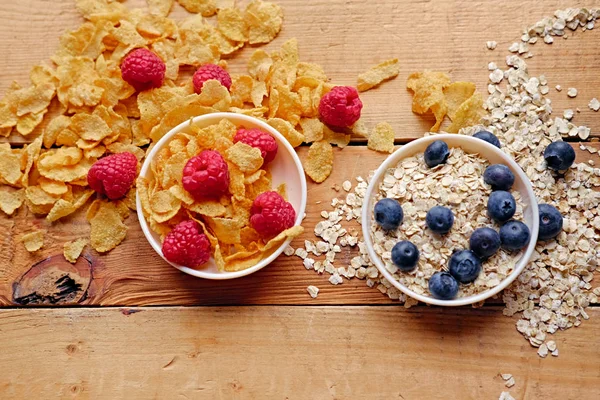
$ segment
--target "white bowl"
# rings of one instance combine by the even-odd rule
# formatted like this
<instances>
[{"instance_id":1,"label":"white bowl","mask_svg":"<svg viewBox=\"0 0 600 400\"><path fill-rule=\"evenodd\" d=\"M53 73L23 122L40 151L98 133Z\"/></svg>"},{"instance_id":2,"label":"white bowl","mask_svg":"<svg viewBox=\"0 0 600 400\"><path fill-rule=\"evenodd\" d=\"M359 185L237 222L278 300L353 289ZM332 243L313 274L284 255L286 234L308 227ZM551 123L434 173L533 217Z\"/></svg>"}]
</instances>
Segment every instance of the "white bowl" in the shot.
<instances>
[{"instance_id":1,"label":"white bowl","mask_svg":"<svg viewBox=\"0 0 600 400\"><path fill-rule=\"evenodd\" d=\"M526 175L515 161L498 148L482 140L469 136L453 134L439 134L419 139L401 147L388 157L376 171L368 186L362 210L362 229L369 256L383 276L395 287L407 295L427 304L446 306L458 306L476 303L484 300L500 292L513 282L524 269L532 256L536 245L539 229L538 204L531 183ZM374 222L373 216L374 196L386 171L396 165L401 160L419 153L423 153L428 145L437 140L441 140L447 143L450 148L459 147L469 153L478 153L492 164L504 164L515 174L515 182L512 190L519 192L524 203L524 222L530 230L532 238L511 274L501 281L499 285L476 295L449 300L442 300L416 293L395 279L391 273L386 269L384 263L374 249L371 237L371 227Z\"/></svg>"},{"instance_id":2,"label":"white bowl","mask_svg":"<svg viewBox=\"0 0 600 400\"><path fill-rule=\"evenodd\" d=\"M242 126L246 128L259 128L271 134L278 143L278 151L276 157L269 165L273 187L277 187L280 183L286 183L288 200L296 212L296 218L295 225L301 225L305 211L307 196L307 186L302 164L296 152L283 135L266 123L256 118L241 114L224 112L202 115L182 123L171 130L155 144L146 158L140 172L140 176L145 177L152 176L151 162L158 152L178 133L187 130L192 123L202 127L216 124L224 118L229 120L237 126ZM137 214L144 235L155 251L167 262L183 272L197 277L216 280L233 279L251 274L265 267L280 255L291 240L288 240L265 258L255 265L249 268L236 272L219 271L212 257L208 263L199 269L195 269L179 265L166 260L161 249L162 245L158 234L151 230L143 214L140 197L136 196Z\"/></svg>"}]
</instances>

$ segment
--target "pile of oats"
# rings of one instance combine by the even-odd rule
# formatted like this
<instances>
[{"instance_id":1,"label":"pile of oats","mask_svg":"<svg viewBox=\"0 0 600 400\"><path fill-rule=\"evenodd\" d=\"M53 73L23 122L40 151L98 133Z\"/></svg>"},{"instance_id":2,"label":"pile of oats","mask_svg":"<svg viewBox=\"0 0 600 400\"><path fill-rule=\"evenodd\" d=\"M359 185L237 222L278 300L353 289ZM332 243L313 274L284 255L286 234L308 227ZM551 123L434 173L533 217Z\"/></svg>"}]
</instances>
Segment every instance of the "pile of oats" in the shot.
<instances>
[{"instance_id":1,"label":"pile of oats","mask_svg":"<svg viewBox=\"0 0 600 400\"><path fill-rule=\"evenodd\" d=\"M432 169L425 164L423 153L400 161L394 168L390 168L383 177L375 197L375 201L388 197L398 200L404 210L404 221L397 231L387 232L373 222L371 229L371 237L374 244L374 249L384 262L387 270L400 282L418 294L429 296L428 283L431 276L442 269L447 270L447 261L455 250L469 249L469 237L475 229L488 226L498 231L500 227L487 216L487 201L492 189L483 182L483 173L490 163L479 155L466 153L462 148L452 148L446 163ZM481 274L472 284L460 285L458 297L466 297L480 293L496 286L513 271L523 252L508 252L501 250L483 263ZM420 250L420 256L417 269L410 273L403 273L391 262L391 248L401 240L409 240ZM452 230L447 235L438 235L427 229L425 220L428 210L437 205L446 206L453 211L455 218ZM519 192L512 191L518 206L514 219L523 220L523 206Z\"/></svg>"},{"instance_id":2,"label":"pile of oats","mask_svg":"<svg viewBox=\"0 0 600 400\"><path fill-rule=\"evenodd\" d=\"M593 289L591 283L600 255L600 193L594 189L600 187L600 168L595 167L592 162L574 164L563 178L546 169L542 153L547 145L563 136L585 138L589 137L589 127L575 125L561 118L552 118L551 100L545 97L550 90L545 76L530 77L525 59L513 54L506 57L507 67L495 73L488 87L489 96L485 105L489 113L482 126L465 129L459 133L471 135L484 127L499 137L505 151L519 163L532 182L539 202L555 205L564 216L564 230L557 239L538 243L531 262L514 283L503 292L504 314L508 316L520 315L516 329L537 349L540 357L559 356L555 341L547 339L550 334L576 326L589 317L585 310L590 303L599 303L600 287ZM323 220L315 228L315 235L322 240L315 242L306 240L304 248L288 249L286 253L303 257L305 268L331 274L330 281L335 284L343 283L343 278L365 279L368 287L375 287L392 299L399 299L407 308L418 303L415 299L407 298L382 277L369 259L365 245L359 232L360 215L368 181L358 176L354 189L349 181L343 183L346 193L344 198L334 198L331 203L332 211L322 211ZM574 30L581 26L585 30L592 29L600 11L596 9L570 9L555 12L555 17L542 20L527 29L521 40L534 45L538 37L551 44L554 36L566 36L565 27ZM333 264L342 246L357 248L357 255L341 267ZM342 223L353 220L357 223L345 228ZM491 62L488 66L492 72L500 68ZM511 399L507 391L500 398ZM589 107L600 108L594 101ZM582 149L595 150L582 145ZM563 89L557 84L556 91Z\"/></svg>"}]
</instances>

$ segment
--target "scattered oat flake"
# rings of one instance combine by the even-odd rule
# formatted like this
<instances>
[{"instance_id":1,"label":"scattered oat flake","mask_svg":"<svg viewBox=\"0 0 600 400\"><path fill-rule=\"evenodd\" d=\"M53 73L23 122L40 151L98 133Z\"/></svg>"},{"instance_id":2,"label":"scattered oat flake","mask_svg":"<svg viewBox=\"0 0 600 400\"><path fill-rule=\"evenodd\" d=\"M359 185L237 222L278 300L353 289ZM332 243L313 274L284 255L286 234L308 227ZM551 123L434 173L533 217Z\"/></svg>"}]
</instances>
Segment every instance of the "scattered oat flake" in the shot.
<instances>
[{"instance_id":1,"label":"scattered oat flake","mask_svg":"<svg viewBox=\"0 0 600 400\"><path fill-rule=\"evenodd\" d=\"M44 243L44 239L45 231L39 230L23 235L21 239L25 247L28 252L34 252L39 250L43 247Z\"/></svg>"},{"instance_id":2,"label":"scattered oat flake","mask_svg":"<svg viewBox=\"0 0 600 400\"><path fill-rule=\"evenodd\" d=\"M515 381L514 377L511 376L507 381L506 380L505 386L509 388L513 387L515 385Z\"/></svg>"},{"instance_id":3,"label":"scattered oat flake","mask_svg":"<svg viewBox=\"0 0 600 400\"><path fill-rule=\"evenodd\" d=\"M499 400L515 400L510 394L509 392L502 392L499 398Z\"/></svg>"},{"instance_id":4,"label":"scattered oat flake","mask_svg":"<svg viewBox=\"0 0 600 400\"><path fill-rule=\"evenodd\" d=\"M348 192L350 191L352 187L352 183L349 181L344 181L342 184L342 189L343 187L344 191Z\"/></svg>"},{"instance_id":5,"label":"scattered oat flake","mask_svg":"<svg viewBox=\"0 0 600 400\"><path fill-rule=\"evenodd\" d=\"M600 109L600 102L597 98L593 98L589 103L588 106L591 110L595 111L599 111Z\"/></svg>"},{"instance_id":6,"label":"scattered oat flake","mask_svg":"<svg viewBox=\"0 0 600 400\"><path fill-rule=\"evenodd\" d=\"M487 49L492 50L496 49L497 45L497 42L495 41L487 41L486 44Z\"/></svg>"},{"instance_id":7,"label":"scattered oat flake","mask_svg":"<svg viewBox=\"0 0 600 400\"><path fill-rule=\"evenodd\" d=\"M578 92L579 91L575 88L568 88L568 89L567 93L568 97L573 98L577 96Z\"/></svg>"},{"instance_id":8,"label":"scattered oat flake","mask_svg":"<svg viewBox=\"0 0 600 400\"><path fill-rule=\"evenodd\" d=\"M567 109L563 111L563 116L566 120L570 120L572 119L574 115L574 111L571 109Z\"/></svg>"},{"instance_id":9,"label":"scattered oat flake","mask_svg":"<svg viewBox=\"0 0 600 400\"><path fill-rule=\"evenodd\" d=\"M307 290L309 294L313 299L316 298L317 298L319 292L319 288L315 286L311 285L307 287Z\"/></svg>"},{"instance_id":10,"label":"scattered oat flake","mask_svg":"<svg viewBox=\"0 0 600 400\"><path fill-rule=\"evenodd\" d=\"M537 352L540 357L545 358L548 354L548 348L546 344L544 343L545 344L541 344Z\"/></svg>"}]
</instances>

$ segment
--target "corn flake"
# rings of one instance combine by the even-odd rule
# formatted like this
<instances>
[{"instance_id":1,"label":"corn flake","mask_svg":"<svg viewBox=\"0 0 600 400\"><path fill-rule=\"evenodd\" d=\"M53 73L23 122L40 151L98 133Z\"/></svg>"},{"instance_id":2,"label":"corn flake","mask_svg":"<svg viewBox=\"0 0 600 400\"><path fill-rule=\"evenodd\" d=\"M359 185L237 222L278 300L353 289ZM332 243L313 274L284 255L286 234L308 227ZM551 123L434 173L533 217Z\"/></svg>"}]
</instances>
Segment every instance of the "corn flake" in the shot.
<instances>
[{"instance_id":1,"label":"corn flake","mask_svg":"<svg viewBox=\"0 0 600 400\"><path fill-rule=\"evenodd\" d=\"M242 142L238 142L226 150L225 154L227 159L234 164L244 173L252 173L258 170L262 166L264 161L261 154L261 151L257 148L248 145Z\"/></svg>"},{"instance_id":2,"label":"corn flake","mask_svg":"<svg viewBox=\"0 0 600 400\"><path fill-rule=\"evenodd\" d=\"M35 252L39 250L43 247L44 243L44 239L45 231L39 230L24 235L20 238L25 247L28 252Z\"/></svg>"},{"instance_id":3,"label":"corn flake","mask_svg":"<svg viewBox=\"0 0 600 400\"><path fill-rule=\"evenodd\" d=\"M81 238L74 241L70 241L65 243L63 247L63 254L66 260L71 263L76 263L82 252L88 242L88 240L84 238Z\"/></svg>"},{"instance_id":4,"label":"corn flake","mask_svg":"<svg viewBox=\"0 0 600 400\"><path fill-rule=\"evenodd\" d=\"M480 93L475 93L470 98L460 105L455 114L452 124L448 127L447 131L451 133L457 133L461 128L472 126L480 123L481 119L485 115L485 111L483 107L483 98Z\"/></svg>"},{"instance_id":5,"label":"corn flake","mask_svg":"<svg viewBox=\"0 0 600 400\"><path fill-rule=\"evenodd\" d=\"M283 12L280 6L273 3L255 0L249 3L245 11L245 20L249 29L249 43L253 44L268 43L274 39L281 29L283 22Z\"/></svg>"},{"instance_id":6,"label":"corn flake","mask_svg":"<svg viewBox=\"0 0 600 400\"><path fill-rule=\"evenodd\" d=\"M326 140L315 141L310 147L307 156L304 162L304 168L306 173L311 179L317 183L323 182L331 173L333 169L333 148Z\"/></svg>"},{"instance_id":7,"label":"corn flake","mask_svg":"<svg viewBox=\"0 0 600 400\"><path fill-rule=\"evenodd\" d=\"M448 111L447 113L451 120L453 120L459 107L475 93L476 88L475 84L471 82L466 82L461 81L457 82L454 82L444 89L444 93Z\"/></svg>"},{"instance_id":8,"label":"corn flake","mask_svg":"<svg viewBox=\"0 0 600 400\"><path fill-rule=\"evenodd\" d=\"M4 185L0 185L0 209L8 215L12 215L17 209L21 207L25 199L25 189L16 189L9 186Z\"/></svg>"},{"instance_id":9,"label":"corn flake","mask_svg":"<svg viewBox=\"0 0 600 400\"><path fill-rule=\"evenodd\" d=\"M385 122L377 124L374 128L372 133L369 135L367 148L380 152L391 153L394 151L394 144L395 134L391 125Z\"/></svg>"},{"instance_id":10,"label":"corn flake","mask_svg":"<svg viewBox=\"0 0 600 400\"><path fill-rule=\"evenodd\" d=\"M127 230L127 226L123 223L123 219L115 205L109 201L96 200L88 210L88 217L91 227L91 235L90 233L91 246L98 252L103 253L111 250L121 243L126 236Z\"/></svg>"},{"instance_id":11,"label":"corn flake","mask_svg":"<svg viewBox=\"0 0 600 400\"><path fill-rule=\"evenodd\" d=\"M389 59L373 67L366 72L361 74L358 76L357 87L358 91L363 92L377 86L387 80L394 78L399 74L400 68L398 63L398 59Z\"/></svg>"}]
</instances>

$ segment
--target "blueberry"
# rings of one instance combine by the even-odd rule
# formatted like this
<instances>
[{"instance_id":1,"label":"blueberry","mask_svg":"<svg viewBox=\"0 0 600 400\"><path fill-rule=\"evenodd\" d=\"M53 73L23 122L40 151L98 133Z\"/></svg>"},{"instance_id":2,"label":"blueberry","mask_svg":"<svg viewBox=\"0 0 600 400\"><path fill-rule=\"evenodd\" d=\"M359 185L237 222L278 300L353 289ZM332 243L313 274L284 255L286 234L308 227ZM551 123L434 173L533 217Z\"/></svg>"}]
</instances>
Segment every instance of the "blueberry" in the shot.
<instances>
[{"instance_id":1,"label":"blueberry","mask_svg":"<svg viewBox=\"0 0 600 400\"><path fill-rule=\"evenodd\" d=\"M426 223L429 228L435 233L441 234L445 234L449 232L453 225L454 221L454 217L452 212L449 208L441 206L435 206L428 211L426 215Z\"/></svg>"},{"instance_id":2,"label":"blueberry","mask_svg":"<svg viewBox=\"0 0 600 400\"><path fill-rule=\"evenodd\" d=\"M481 270L481 261L473 251L469 250L462 250L453 253L449 260L448 264L450 273L458 282L466 284L476 280Z\"/></svg>"},{"instance_id":3,"label":"blueberry","mask_svg":"<svg viewBox=\"0 0 600 400\"><path fill-rule=\"evenodd\" d=\"M499 140L495 135L488 131L483 130L474 134L473 137L475 137L482 140L487 142L499 148L501 148L501 144Z\"/></svg>"},{"instance_id":4,"label":"blueberry","mask_svg":"<svg viewBox=\"0 0 600 400\"><path fill-rule=\"evenodd\" d=\"M500 233L501 245L503 249L510 250L519 250L527 246L529 242L530 238L530 232L528 227L522 222L513 220L506 223L500 229Z\"/></svg>"},{"instance_id":5,"label":"blueberry","mask_svg":"<svg viewBox=\"0 0 600 400\"><path fill-rule=\"evenodd\" d=\"M403 220L404 215L402 207L395 199L385 198L376 203L374 210L376 223L385 230L393 230L397 229Z\"/></svg>"},{"instance_id":6,"label":"blueberry","mask_svg":"<svg viewBox=\"0 0 600 400\"><path fill-rule=\"evenodd\" d=\"M509 168L504 165L500 164L494 164L487 167L483 174L484 182L488 184L492 187L492 190L510 190L515 180L515 176Z\"/></svg>"},{"instance_id":7,"label":"blueberry","mask_svg":"<svg viewBox=\"0 0 600 400\"><path fill-rule=\"evenodd\" d=\"M469 240L470 250L476 254L480 259L485 259L495 254L500 247L500 236L495 230L487 227L475 229L471 235Z\"/></svg>"},{"instance_id":8,"label":"blueberry","mask_svg":"<svg viewBox=\"0 0 600 400\"><path fill-rule=\"evenodd\" d=\"M429 145L426 149L424 155L425 162L428 166L428 167L432 168L440 164L445 163L449 155L449 150L448 145L444 142L440 140L436 140Z\"/></svg>"},{"instance_id":9,"label":"blueberry","mask_svg":"<svg viewBox=\"0 0 600 400\"><path fill-rule=\"evenodd\" d=\"M512 218L516 211L516 202L513 196L508 191L497 190L499 191L493 191L489 197L487 207L488 215L496 221L501 223L507 221Z\"/></svg>"},{"instance_id":10,"label":"blueberry","mask_svg":"<svg viewBox=\"0 0 600 400\"><path fill-rule=\"evenodd\" d=\"M555 237L562 231L563 225L563 217L559 211L555 207L548 204L539 204L539 229L538 240L547 240Z\"/></svg>"},{"instance_id":11,"label":"blueberry","mask_svg":"<svg viewBox=\"0 0 600 400\"><path fill-rule=\"evenodd\" d=\"M410 272L416 268L419 257L419 251L415 245L409 241L400 241L392 248L391 255L392 262L403 272Z\"/></svg>"},{"instance_id":12,"label":"blueberry","mask_svg":"<svg viewBox=\"0 0 600 400\"><path fill-rule=\"evenodd\" d=\"M448 300L453 299L457 295L459 287L458 283L454 277L447 272L437 272L433 274L429 280L429 290L432 296L439 299L444 300Z\"/></svg>"},{"instance_id":13,"label":"blueberry","mask_svg":"<svg viewBox=\"0 0 600 400\"><path fill-rule=\"evenodd\" d=\"M548 167L554 170L561 171L568 169L573 163L575 159L576 155L574 149L567 143L563 141L554 142L547 146L544 152L544 159L546 160Z\"/></svg>"}]
</instances>

